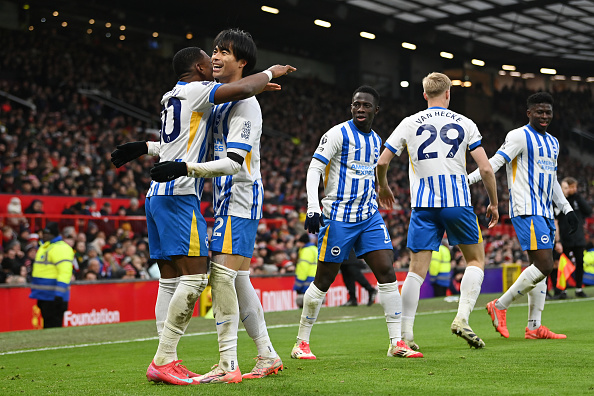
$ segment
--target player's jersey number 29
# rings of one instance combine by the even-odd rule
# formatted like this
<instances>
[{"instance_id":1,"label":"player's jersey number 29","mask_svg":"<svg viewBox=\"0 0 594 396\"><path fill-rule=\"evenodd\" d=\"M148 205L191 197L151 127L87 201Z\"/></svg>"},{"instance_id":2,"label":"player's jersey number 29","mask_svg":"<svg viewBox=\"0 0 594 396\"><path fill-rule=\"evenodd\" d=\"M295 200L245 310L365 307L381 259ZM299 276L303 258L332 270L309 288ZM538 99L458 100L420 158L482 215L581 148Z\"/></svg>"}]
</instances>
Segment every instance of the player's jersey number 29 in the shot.
<instances>
[{"instance_id":1,"label":"player's jersey number 29","mask_svg":"<svg viewBox=\"0 0 594 396\"><path fill-rule=\"evenodd\" d=\"M465 133L463 127L454 123L444 125L440 130L439 135L435 126L430 124L424 124L417 129L416 135L418 136L423 135L425 131L429 132L429 136L419 147L417 153L417 157L419 161L421 160L438 158L438 152L434 151L425 151L427 150L431 150L432 143L436 140L438 135L444 143L451 146L451 148L445 157L449 158L453 158L456 154L459 148L460 143L464 140ZM453 139L448 136L448 132L452 130L456 131L457 137L453 138Z\"/></svg>"}]
</instances>

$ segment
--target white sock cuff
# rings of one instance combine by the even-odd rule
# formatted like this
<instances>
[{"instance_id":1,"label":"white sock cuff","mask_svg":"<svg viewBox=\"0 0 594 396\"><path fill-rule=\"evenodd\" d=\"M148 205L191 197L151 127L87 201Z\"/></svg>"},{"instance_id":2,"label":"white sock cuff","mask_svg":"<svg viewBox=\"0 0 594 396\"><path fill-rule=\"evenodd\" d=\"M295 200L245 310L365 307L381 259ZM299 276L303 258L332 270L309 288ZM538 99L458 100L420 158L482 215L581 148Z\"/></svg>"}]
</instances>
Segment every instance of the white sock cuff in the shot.
<instances>
[{"instance_id":1,"label":"white sock cuff","mask_svg":"<svg viewBox=\"0 0 594 396\"><path fill-rule=\"evenodd\" d=\"M237 273L238 278L240 276L244 276L249 277L250 273L250 271L249 270L245 271L243 270L238 270Z\"/></svg>"},{"instance_id":2,"label":"white sock cuff","mask_svg":"<svg viewBox=\"0 0 594 396\"><path fill-rule=\"evenodd\" d=\"M471 271L469 272L475 272L481 276L482 279L484 276L484 270L477 266L471 265L465 269L465 272Z\"/></svg>"},{"instance_id":3,"label":"white sock cuff","mask_svg":"<svg viewBox=\"0 0 594 396\"><path fill-rule=\"evenodd\" d=\"M546 277L534 264L529 265L524 271L527 275L529 280L533 282L532 283L536 285Z\"/></svg>"},{"instance_id":4,"label":"white sock cuff","mask_svg":"<svg viewBox=\"0 0 594 396\"><path fill-rule=\"evenodd\" d=\"M178 277L174 277L176 278L159 278L159 283L165 285L169 285L176 284L178 283L180 278Z\"/></svg>"},{"instance_id":5,"label":"white sock cuff","mask_svg":"<svg viewBox=\"0 0 594 396\"><path fill-rule=\"evenodd\" d=\"M221 275L227 276L233 279L235 279L237 275L238 272L229 268L226 267L213 261L211 261L211 272L214 272Z\"/></svg>"},{"instance_id":6,"label":"white sock cuff","mask_svg":"<svg viewBox=\"0 0 594 396\"><path fill-rule=\"evenodd\" d=\"M325 297L326 293L327 292L323 292L317 288L313 282L309 285L308 289L310 293L310 294L313 298L322 299Z\"/></svg>"},{"instance_id":7,"label":"white sock cuff","mask_svg":"<svg viewBox=\"0 0 594 396\"><path fill-rule=\"evenodd\" d=\"M192 287L197 287L201 289L201 292L207 286L208 282L208 276L205 274L194 274L190 275L184 275L180 276L179 285L188 285Z\"/></svg>"},{"instance_id":8,"label":"white sock cuff","mask_svg":"<svg viewBox=\"0 0 594 396\"><path fill-rule=\"evenodd\" d=\"M382 284L378 283L378 286L379 292L384 293L398 291L398 281L397 281L390 283L386 283Z\"/></svg>"},{"instance_id":9,"label":"white sock cuff","mask_svg":"<svg viewBox=\"0 0 594 396\"><path fill-rule=\"evenodd\" d=\"M180 281L180 282L185 281L195 281L208 280L208 276L205 274L193 274L189 275L182 275L179 277Z\"/></svg>"},{"instance_id":10,"label":"white sock cuff","mask_svg":"<svg viewBox=\"0 0 594 396\"><path fill-rule=\"evenodd\" d=\"M413 272L408 272L407 275L407 279L410 278L410 279L415 281L419 284L422 285L424 281L424 278Z\"/></svg>"}]
</instances>

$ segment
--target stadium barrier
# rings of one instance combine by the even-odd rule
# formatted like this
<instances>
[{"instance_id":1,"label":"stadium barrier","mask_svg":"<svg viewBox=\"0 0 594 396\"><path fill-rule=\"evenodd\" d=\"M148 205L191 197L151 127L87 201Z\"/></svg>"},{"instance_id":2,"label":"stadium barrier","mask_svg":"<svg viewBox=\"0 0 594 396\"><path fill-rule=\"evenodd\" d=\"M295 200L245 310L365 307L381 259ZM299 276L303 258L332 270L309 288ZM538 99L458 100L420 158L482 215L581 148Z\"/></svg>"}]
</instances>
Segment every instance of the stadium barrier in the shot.
<instances>
[{"instance_id":1,"label":"stadium barrier","mask_svg":"<svg viewBox=\"0 0 594 396\"><path fill-rule=\"evenodd\" d=\"M119 281L76 282L71 285L71 297L68 310L64 316L64 323L66 327L115 323L154 319L154 309L158 288L158 280L121 280ZM40 313L35 300L29 299L30 288L26 285L1 285L0 290L0 311L4 313L0 326L0 332L41 329L43 325ZM293 290L294 276L287 275L283 276L252 276L251 280L266 312L296 310L295 294ZM344 304L349 297L340 273L327 294L324 306L335 307ZM486 268L482 292L487 293L502 292L502 268ZM421 288L421 298L433 298L433 291L427 277ZM365 304L369 298L367 291L356 284L358 303ZM400 287L406 277L407 271L398 271L396 274ZM371 284L375 286L377 282L372 273L368 271L365 275ZM197 303L193 315L198 317L201 304Z\"/></svg>"},{"instance_id":2,"label":"stadium barrier","mask_svg":"<svg viewBox=\"0 0 594 396\"><path fill-rule=\"evenodd\" d=\"M146 220L145 216L103 216L81 215L55 214L14 214L0 213L0 226L9 223L8 219L21 218L25 218L29 226L30 232L36 232L43 229L47 222L58 222L60 230L67 226L73 226L76 232L86 232L90 223L95 224L99 230L108 235L114 234L124 223L130 225L130 230L137 234L146 235L147 231ZM280 229L283 224L286 224L286 218L263 218L259 220L272 229ZM209 217L205 217L205 220L208 226L214 226L214 218Z\"/></svg>"}]
</instances>

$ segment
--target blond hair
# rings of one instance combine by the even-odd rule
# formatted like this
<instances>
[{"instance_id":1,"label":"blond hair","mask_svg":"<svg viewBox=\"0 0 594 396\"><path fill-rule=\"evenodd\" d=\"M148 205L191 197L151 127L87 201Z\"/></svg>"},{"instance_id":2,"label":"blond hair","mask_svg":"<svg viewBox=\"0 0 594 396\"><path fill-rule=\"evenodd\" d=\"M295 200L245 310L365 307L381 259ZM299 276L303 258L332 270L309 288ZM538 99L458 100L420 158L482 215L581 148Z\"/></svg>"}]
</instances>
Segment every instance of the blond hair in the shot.
<instances>
[{"instance_id":1,"label":"blond hair","mask_svg":"<svg viewBox=\"0 0 594 396\"><path fill-rule=\"evenodd\" d=\"M444 74L436 72L432 72L425 77L422 81L424 91L428 98L433 98L438 96L442 94L446 91L450 89L451 85L451 81L448 76Z\"/></svg>"}]
</instances>

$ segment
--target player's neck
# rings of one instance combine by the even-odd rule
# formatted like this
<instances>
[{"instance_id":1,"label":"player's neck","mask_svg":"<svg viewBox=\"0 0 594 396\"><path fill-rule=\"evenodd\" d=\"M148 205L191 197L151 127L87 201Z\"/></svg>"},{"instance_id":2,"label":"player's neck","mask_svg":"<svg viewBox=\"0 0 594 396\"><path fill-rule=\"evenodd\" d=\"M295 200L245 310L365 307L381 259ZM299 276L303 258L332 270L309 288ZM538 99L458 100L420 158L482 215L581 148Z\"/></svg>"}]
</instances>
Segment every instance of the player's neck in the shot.
<instances>
[{"instance_id":1,"label":"player's neck","mask_svg":"<svg viewBox=\"0 0 594 396\"><path fill-rule=\"evenodd\" d=\"M437 107L448 108L448 104L447 101L439 100L429 100L428 103L428 108Z\"/></svg>"}]
</instances>

